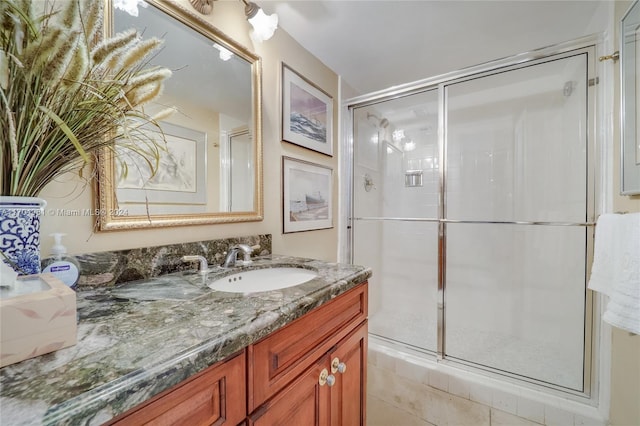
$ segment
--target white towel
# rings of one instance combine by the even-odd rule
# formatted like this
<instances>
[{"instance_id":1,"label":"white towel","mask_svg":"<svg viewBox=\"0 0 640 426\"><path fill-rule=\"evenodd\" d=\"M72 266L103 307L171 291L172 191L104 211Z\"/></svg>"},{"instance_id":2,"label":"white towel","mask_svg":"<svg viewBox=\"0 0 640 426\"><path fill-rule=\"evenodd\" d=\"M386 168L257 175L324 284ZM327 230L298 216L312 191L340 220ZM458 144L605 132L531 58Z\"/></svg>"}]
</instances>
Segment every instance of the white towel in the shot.
<instances>
[{"instance_id":1,"label":"white towel","mask_svg":"<svg viewBox=\"0 0 640 426\"><path fill-rule=\"evenodd\" d=\"M610 298L606 308L603 320L617 327L640 335L640 212L632 214L605 214L600 216L597 222L595 236L594 258L588 288L606 294Z\"/></svg>"}]
</instances>

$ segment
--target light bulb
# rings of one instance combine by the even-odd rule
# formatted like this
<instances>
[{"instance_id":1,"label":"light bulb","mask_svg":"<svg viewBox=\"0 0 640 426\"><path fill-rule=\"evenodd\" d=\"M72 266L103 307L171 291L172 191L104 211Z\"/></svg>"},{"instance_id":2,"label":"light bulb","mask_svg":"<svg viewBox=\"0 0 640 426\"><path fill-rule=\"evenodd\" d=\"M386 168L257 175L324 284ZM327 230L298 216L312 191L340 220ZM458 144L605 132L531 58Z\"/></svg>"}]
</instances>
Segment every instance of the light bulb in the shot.
<instances>
[{"instance_id":1,"label":"light bulb","mask_svg":"<svg viewBox=\"0 0 640 426\"><path fill-rule=\"evenodd\" d=\"M131 15L131 16L138 17L139 13L138 10L138 6L147 7L147 3L144 2L144 0L114 0L113 7L121 10Z\"/></svg>"},{"instance_id":2,"label":"light bulb","mask_svg":"<svg viewBox=\"0 0 640 426\"><path fill-rule=\"evenodd\" d=\"M266 15L260 7L255 15L247 19L249 20L254 29L251 34L253 39L259 42L265 41L271 38L277 28L278 22L278 14Z\"/></svg>"},{"instance_id":3,"label":"light bulb","mask_svg":"<svg viewBox=\"0 0 640 426\"><path fill-rule=\"evenodd\" d=\"M233 53L224 47L216 43L214 43L213 47L219 50L219 57L224 61L228 61L233 55Z\"/></svg>"},{"instance_id":4,"label":"light bulb","mask_svg":"<svg viewBox=\"0 0 640 426\"><path fill-rule=\"evenodd\" d=\"M405 138L405 134L403 129L398 129L394 131L393 130L392 137L394 141L394 142L398 142Z\"/></svg>"}]
</instances>

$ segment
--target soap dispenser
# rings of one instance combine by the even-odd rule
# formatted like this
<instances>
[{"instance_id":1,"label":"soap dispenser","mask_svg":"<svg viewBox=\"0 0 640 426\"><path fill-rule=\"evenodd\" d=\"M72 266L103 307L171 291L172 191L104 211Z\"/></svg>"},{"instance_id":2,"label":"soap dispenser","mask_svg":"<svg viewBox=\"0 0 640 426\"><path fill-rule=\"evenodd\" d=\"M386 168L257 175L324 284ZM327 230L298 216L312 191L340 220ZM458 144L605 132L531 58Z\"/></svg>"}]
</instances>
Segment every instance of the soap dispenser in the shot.
<instances>
[{"instance_id":1,"label":"soap dispenser","mask_svg":"<svg viewBox=\"0 0 640 426\"><path fill-rule=\"evenodd\" d=\"M54 244L51 250L52 261L46 265L46 266L43 270L44 273L50 273L68 286L75 290L79 277L79 264L76 259L67 255L66 249L62 244L62 237L66 234L58 233L49 234L54 238Z\"/></svg>"}]
</instances>

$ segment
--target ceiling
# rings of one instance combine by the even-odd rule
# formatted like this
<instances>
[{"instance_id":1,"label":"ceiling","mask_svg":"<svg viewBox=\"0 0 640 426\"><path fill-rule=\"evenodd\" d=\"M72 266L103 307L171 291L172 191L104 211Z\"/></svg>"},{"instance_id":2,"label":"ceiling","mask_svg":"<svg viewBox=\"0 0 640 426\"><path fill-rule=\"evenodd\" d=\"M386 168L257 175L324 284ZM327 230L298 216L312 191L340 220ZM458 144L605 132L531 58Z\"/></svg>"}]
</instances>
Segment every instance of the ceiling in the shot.
<instances>
[{"instance_id":1,"label":"ceiling","mask_svg":"<svg viewBox=\"0 0 640 426\"><path fill-rule=\"evenodd\" d=\"M258 0L258 4L268 13L279 14L279 26L335 72L359 95L418 80L588 35L606 28L606 1L584 0L558 1L536 0L499 1L371 0L300 0L296 1Z\"/></svg>"}]
</instances>

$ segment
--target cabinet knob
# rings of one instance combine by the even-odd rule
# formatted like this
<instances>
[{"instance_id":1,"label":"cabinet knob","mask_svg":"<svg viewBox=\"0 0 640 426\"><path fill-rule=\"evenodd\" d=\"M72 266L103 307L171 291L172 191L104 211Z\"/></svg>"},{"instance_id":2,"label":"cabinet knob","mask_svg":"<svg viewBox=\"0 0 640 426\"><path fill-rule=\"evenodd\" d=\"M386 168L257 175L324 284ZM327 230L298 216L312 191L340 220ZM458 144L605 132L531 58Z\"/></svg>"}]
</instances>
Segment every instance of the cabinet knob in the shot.
<instances>
[{"instance_id":1,"label":"cabinet knob","mask_svg":"<svg viewBox=\"0 0 640 426\"><path fill-rule=\"evenodd\" d=\"M339 373L344 373L346 370L346 364L340 361L338 357L337 357L332 360L331 369L331 371L334 375L337 371Z\"/></svg>"},{"instance_id":2,"label":"cabinet knob","mask_svg":"<svg viewBox=\"0 0 640 426\"><path fill-rule=\"evenodd\" d=\"M326 382L329 387L331 387L335 384L336 380L335 376L332 374L327 377Z\"/></svg>"},{"instance_id":3,"label":"cabinet knob","mask_svg":"<svg viewBox=\"0 0 640 426\"><path fill-rule=\"evenodd\" d=\"M331 387L332 386L334 385L336 380L334 375L333 374L329 374L327 369L326 368L321 371L319 378L319 382L320 386L324 386L325 384Z\"/></svg>"}]
</instances>

